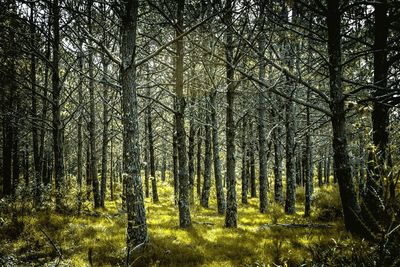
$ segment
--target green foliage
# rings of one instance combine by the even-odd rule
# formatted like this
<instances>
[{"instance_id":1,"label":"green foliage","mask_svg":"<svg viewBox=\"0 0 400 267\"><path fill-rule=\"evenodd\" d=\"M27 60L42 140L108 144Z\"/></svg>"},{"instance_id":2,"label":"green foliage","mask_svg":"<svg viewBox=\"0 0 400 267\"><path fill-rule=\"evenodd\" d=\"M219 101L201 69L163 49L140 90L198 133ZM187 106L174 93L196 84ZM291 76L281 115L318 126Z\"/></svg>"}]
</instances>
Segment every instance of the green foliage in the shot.
<instances>
[{"instance_id":1,"label":"green foliage","mask_svg":"<svg viewBox=\"0 0 400 267\"><path fill-rule=\"evenodd\" d=\"M217 214L216 200L213 192L210 199L210 208L206 209L197 204L192 206L193 224L191 228L184 230L178 227L178 212L173 199L173 187L166 183L159 183L160 203L152 203L151 198L145 200L149 231L149 242L142 253L136 257L135 266L290 266L299 266L303 264L311 264L333 266L346 264L353 261L367 264L376 257L372 252L377 248L369 246L367 242L354 239L344 231L341 216L322 217L325 221L329 219L330 227L321 229L312 227L292 228L279 225L297 223L301 224L318 223L318 219L329 210L340 209L338 191L332 186L316 190L314 204L318 206L312 218L304 218L300 208L304 203L297 202L298 211L296 215L285 215L282 205L271 203L267 214L259 214L258 198L250 198L249 203L238 207L238 229L225 229L224 224L225 217ZM3 212L4 223L0 228L0 260L13 257L15 265L37 264L42 265L49 264L65 266L90 266L90 260L96 266L124 266L126 239L126 216L121 210L121 200L116 201L106 201L106 209L91 210L89 202L84 205L81 213L56 214L50 209L22 214L18 217L21 224L17 234L8 235L12 220ZM16 206L12 207L5 204L11 212Z\"/></svg>"},{"instance_id":2,"label":"green foliage","mask_svg":"<svg viewBox=\"0 0 400 267\"><path fill-rule=\"evenodd\" d=\"M313 199L315 207L318 207L317 211L316 218L321 221L327 222L335 220L341 218L342 214L342 210L339 191L337 187L331 185L329 186L323 187L318 191L316 193Z\"/></svg>"}]
</instances>

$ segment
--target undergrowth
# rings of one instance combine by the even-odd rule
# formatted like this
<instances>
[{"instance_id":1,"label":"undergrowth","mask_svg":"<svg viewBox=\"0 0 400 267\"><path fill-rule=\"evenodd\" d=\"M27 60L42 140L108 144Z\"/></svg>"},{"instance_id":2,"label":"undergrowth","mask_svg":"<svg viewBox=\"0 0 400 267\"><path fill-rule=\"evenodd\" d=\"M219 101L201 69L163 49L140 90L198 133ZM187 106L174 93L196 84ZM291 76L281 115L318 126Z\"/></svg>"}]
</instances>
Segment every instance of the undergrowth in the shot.
<instances>
[{"instance_id":1,"label":"undergrowth","mask_svg":"<svg viewBox=\"0 0 400 267\"><path fill-rule=\"evenodd\" d=\"M314 208L312 218L303 218L303 203L297 202L297 214L291 216L284 214L282 205L271 203L267 214L259 214L258 199L250 197L248 205L238 204L238 229L224 229L224 216L216 213L215 191L211 193L210 208L206 209L199 206L197 198L191 210L193 224L191 228L183 230L178 227L178 211L173 198L173 189L168 183L160 183L159 188L160 203L152 203L151 198L145 199L149 237L149 242L144 251L135 262L137 266L298 266L314 262L321 264L331 262L329 255L336 255L331 251L345 251L344 255L350 255L355 248L366 246L364 241L357 241L344 231L340 214L336 214L336 208L340 206L337 190L333 186L316 190ZM0 231L0 265L5 266L33 264L37 266L124 266L125 248L126 214L121 211L121 200L113 201L107 200L105 209L92 210L90 201L83 204L86 208L80 213L57 214L50 209L35 211L30 210L13 217L8 203L2 203L9 212L0 213L3 221ZM328 227L319 229L310 227L292 228L281 226L285 224L304 224L329 222ZM330 209L334 209L334 216L323 215Z\"/></svg>"}]
</instances>

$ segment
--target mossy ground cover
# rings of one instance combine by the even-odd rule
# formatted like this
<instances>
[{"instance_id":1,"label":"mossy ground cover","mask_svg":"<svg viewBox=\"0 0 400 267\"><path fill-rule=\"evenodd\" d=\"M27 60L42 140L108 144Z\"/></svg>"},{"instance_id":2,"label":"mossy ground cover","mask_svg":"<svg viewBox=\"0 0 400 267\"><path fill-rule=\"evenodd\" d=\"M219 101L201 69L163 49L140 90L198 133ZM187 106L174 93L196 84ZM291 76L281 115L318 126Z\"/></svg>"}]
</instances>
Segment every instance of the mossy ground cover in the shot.
<instances>
[{"instance_id":1,"label":"mossy ground cover","mask_svg":"<svg viewBox=\"0 0 400 267\"><path fill-rule=\"evenodd\" d=\"M267 214L260 214L258 210L258 199L250 198L248 204L238 204L238 228L228 229L224 227L224 216L217 214L214 191L211 196L209 208L199 207L197 199L191 209L193 226L188 229L179 229L178 224L178 210L174 204L173 189L169 184L164 183L159 186L160 203L152 203L151 198L145 200L149 235L149 242L144 251L137 255L136 266L286 266L298 266L312 262L316 250L322 244L329 247L338 247L338 240L345 242L353 240L343 229L340 217L330 219L328 228L314 228L308 227L292 228L276 225L277 223L284 224L305 224L321 222L321 210L315 209L311 218L303 218L302 188L298 188L298 212L294 215L285 215L282 206L271 203ZM45 266L53 266L57 264L61 266L120 266L124 265L126 216L121 210L121 200L113 201L107 200L106 209L92 210L85 210L79 215L75 213L58 214L51 211L29 212L17 220L23 223L19 236L11 235L4 225L1 232L0 255L13 255L16 263L20 265ZM337 192L332 186L322 190L316 189L315 201L328 208L339 206ZM90 207L89 201L86 206Z\"/></svg>"}]
</instances>

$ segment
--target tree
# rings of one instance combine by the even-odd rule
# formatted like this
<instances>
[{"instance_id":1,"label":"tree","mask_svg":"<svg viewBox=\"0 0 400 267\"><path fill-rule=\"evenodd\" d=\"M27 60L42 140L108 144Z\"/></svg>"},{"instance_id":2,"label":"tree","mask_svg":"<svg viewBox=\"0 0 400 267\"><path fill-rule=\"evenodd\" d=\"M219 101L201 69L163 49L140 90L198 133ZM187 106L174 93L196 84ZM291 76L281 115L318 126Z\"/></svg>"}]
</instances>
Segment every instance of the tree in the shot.
<instances>
[{"instance_id":1,"label":"tree","mask_svg":"<svg viewBox=\"0 0 400 267\"><path fill-rule=\"evenodd\" d=\"M136 76L136 64L135 60L136 54L136 40L139 0L133 0L131 1L123 2L120 7L121 29L121 53L122 63L121 67L122 105L123 145L123 169L126 182L126 190L127 224L127 265L130 265L134 259L133 255L138 246L142 245L148 239L147 232L146 215L144 205L142 186L142 182L140 172L138 110Z\"/></svg>"}]
</instances>

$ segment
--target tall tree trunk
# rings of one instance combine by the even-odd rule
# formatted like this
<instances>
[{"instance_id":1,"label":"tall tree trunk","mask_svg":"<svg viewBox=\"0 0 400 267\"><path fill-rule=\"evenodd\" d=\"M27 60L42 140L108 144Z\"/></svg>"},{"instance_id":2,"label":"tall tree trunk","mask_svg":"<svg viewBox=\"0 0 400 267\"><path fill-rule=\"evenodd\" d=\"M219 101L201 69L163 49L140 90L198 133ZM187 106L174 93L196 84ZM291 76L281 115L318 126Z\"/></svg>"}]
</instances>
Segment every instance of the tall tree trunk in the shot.
<instances>
[{"instance_id":1,"label":"tall tree trunk","mask_svg":"<svg viewBox=\"0 0 400 267\"><path fill-rule=\"evenodd\" d=\"M196 186L197 196L200 197L201 195L201 170L202 146L202 141L203 139L202 134L202 130L200 126L199 125L197 132L197 147L196 164L197 162L196 171L197 178L196 181Z\"/></svg>"},{"instance_id":2,"label":"tall tree trunk","mask_svg":"<svg viewBox=\"0 0 400 267\"><path fill-rule=\"evenodd\" d=\"M321 158L318 163L318 167L317 171L318 175L318 186L321 187L322 187L323 183L322 168L322 164L323 162Z\"/></svg>"},{"instance_id":3,"label":"tall tree trunk","mask_svg":"<svg viewBox=\"0 0 400 267\"><path fill-rule=\"evenodd\" d=\"M241 199L243 204L247 204L248 202L247 197L249 180L248 182L248 175L247 160L248 156L247 154L248 152L246 139L247 127L247 118L243 116L242 127L242 134L241 138L242 138L241 144L242 156L242 164L241 176L242 184Z\"/></svg>"},{"instance_id":4,"label":"tall tree trunk","mask_svg":"<svg viewBox=\"0 0 400 267\"><path fill-rule=\"evenodd\" d=\"M188 158L188 173L189 177L190 193L191 203L194 203L194 179L195 173L194 160L195 140L195 136L196 132L195 128L194 111L194 105L195 101L192 96L192 98L190 101L190 110L191 116L189 124L189 131Z\"/></svg>"},{"instance_id":5,"label":"tall tree trunk","mask_svg":"<svg viewBox=\"0 0 400 267\"><path fill-rule=\"evenodd\" d=\"M180 228L186 228L191 225L190 207L189 184L189 180L187 176L187 155L186 148L185 117L185 108L186 104L183 92L184 56L184 47L183 38L178 38L176 46L176 66L175 70L177 103L178 107L175 114L176 120L176 129L177 137L178 155L179 173L178 171L179 185L179 196L178 203ZM183 17L185 2L184 0L178 0L177 7L177 15L176 36L180 36L183 32Z\"/></svg>"},{"instance_id":6,"label":"tall tree trunk","mask_svg":"<svg viewBox=\"0 0 400 267\"><path fill-rule=\"evenodd\" d=\"M296 160L294 148L295 147L294 132L294 106L292 100L286 100L286 107L285 112L286 117L285 121L286 135L286 191L285 212L288 214L295 214L295 209L296 177ZM290 89L293 93L294 89Z\"/></svg>"},{"instance_id":7,"label":"tall tree trunk","mask_svg":"<svg viewBox=\"0 0 400 267\"><path fill-rule=\"evenodd\" d=\"M20 169L19 148L19 132L17 124L19 122L15 121L13 124L14 129L13 130L13 135L12 154L13 160L12 167L12 192L15 197L16 195L17 189L18 189L20 173ZM18 102L17 100L16 107L16 113L14 114L18 114Z\"/></svg>"},{"instance_id":8,"label":"tall tree trunk","mask_svg":"<svg viewBox=\"0 0 400 267\"><path fill-rule=\"evenodd\" d=\"M83 179L83 129L82 131L84 111L83 106L83 55L83 41L79 40L78 64L79 73L80 73L79 77L78 86L78 114L77 137L78 149L77 154L77 173L78 195L78 211L80 213L83 199L82 185Z\"/></svg>"},{"instance_id":9,"label":"tall tree trunk","mask_svg":"<svg viewBox=\"0 0 400 267\"><path fill-rule=\"evenodd\" d=\"M249 157L248 157L250 169L249 174L249 179L248 181L250 185L250 194L251 198L253 198L257 197L256 175L255 170L255 152L256 148L255 146L253 122L254 121L250 120L249 129L248 127L249 133L249 150L248 148Z\"/></svg>"},{"instance_id":10,"label":"tall tree trunk","mask_svg":"<svg viewBox=\"0 0 400 267\"><path fill-rule=\"evenodd\" d=\"M277 124L274 130L273 129L274 149L274 200L276 203L283 204L283 195L282 172L282 142L281 144L282 129L280 125L279 124L279 114L275 114L274 119Z\"/></svg>"},{"instance_id":11,"label":"tall tree trunk","mask_svg":"<svg viewBox=\"0 0 400 267\"><path fill-rule=\"evenodd\" d=\"M215 185L216 186L217 200L218 214L224 214L226 209L226 205L223 187L222 181L221 164L219 153L218 127L217 116L216 107L217 109L216 102L217 91L215 89L211 95L211 113L212 135L212 139L214 167Z\"/></svg>"},{"instance_id":12,"label":"tall tree trunk","mask_svg":"<svg viewBox=\"0 0 400 267\"><path fill-rule=\"evenodd\" d=\"M306 109L306 124L307 128L306 137L306 150L305 154L306 154L305 176L305 217L309 217L311 213L311 209L312 189L312 181L313 183L312 177L313 173L312 166L312 153L310 129L311 126L310 109L308 106ZM310 92L308 89L307 94L307 102L310 102Z\"/></svg>"},{"instance_id":13,"label":"tall tree trunk","mask_svg":"<svg viewBox=\"0 0 400 267\"><path fill-rule=\"evenodd\" d=\"M258 101L258 120L259 154L259 165L260 209L260 213L265 213L268 208L268 200L267 165L266 121L267 117L266 115L267 111L267 99L266 90L265 86L259 84ZM265 83L265 79L266 63L264 57L266 45L266 38L264 32L264 23L265 17L264 12L264 3L260 3L260 7L259 26L260 33L258 41L259 65L259 80Z\"/></svg>"},{"instance_id":14,"label":"tall tree trunk","mask_svg":"<svg viewBox=\"0 0 400 267\"><path fill-rule=\"evenodd\" d=\"M178 149L177 130L177 124L176 115L174 115L173 132L173 152L172 150L173 156L172 154L173 160L173 174L174 194L174 198L175 204L178 204L179 186L179 181L178 172L179 174L178 167ZM178 98L174 97L174 109L176 112L177 108L177 99Z\"/></svg>"},{"instance_id":15,"label":"tall tree trunk","mask_svg":"<svg viewBox=\"0 0 400 267\"><path fill-rule=\"evenodd\" d=\"M389 106L385 103L380 98L388 93L387 83L388 75L388 64L387 60L389 28L388 11L388 0L378 0L374 6L375 10L374 15L375 19L374 28L374 85L380 88L373 92L374 100L372 114L372 131L373 143L376 149L373 158L374 164L369 165L374 169L369 169L369 176L367 180L365 202L369 211L373 217L372 220L377 220L381 215L379 214L384 208L381 201L384 193L384 177L388 177L388 171L385 171L385 165L387 165L387 149L389 138Z\"/></svg>"},{"instance_id":16,"label":"tall tree trunk","mask_svg":"<svg viewBox=\"0 0 400 267\"><path fill-rule=\"evenodd\" d=\"M205 148L204 167L203 184L201 200L201 205L204 207L208 208L209 204L209 199L211 187L211 165L212 163L211 158L212 154L211 139L211 131L210 127L211 121L209 112L207 112L206 113L206 124L204 128L205 128ZM206 103L206 107L207 111L208 111L210 107L208 103ZM205 100L208 102L208 99Z\"/></svg>"},{"instance_id":17,"label":"tall tree trunk","mask_svg":"<svg viewBox=\"0 0 400 267\"><path fill-rule=\"evenodd\" d=\"M56 197L56 210L60 212L63 208L63 190L65 177L64 176L63 144L63 127L61 119L61 87L59 73L59 61L60 29L59 23L60 17L60 9L58 0L53 0L52 6L53 22L52 20L53 28L53 36L52 49L53 53L52 68L52 81L53 101L52 106L53 120L52 124L53 130L53 143L55 175Z\"/></svg>"},{"instance_id":18,"label":"tall tree trunk","mask_svg":"<svg viewBox=\"0 0 400 267\"><path fill-rule=\"evenodd\" d=\"M35 2L30 3L30 20L29 18L30 26L30 43L32 51L30 61L30 76L32 96L32 104L31 115L33 120L32 131L33 164L34 170L33 175L35 182L35 190L34 204L36 207L40 206L40 195L38 194L39 190L37 188L40 184L41 177L41 172L40 163L41 161L39 153L39 147L38 122L37 118L38 116L37 112L36 83L36 58L35 54L36 50L36 37L35 14Z\"/></svg>"},{"instance_id":19,"label":"tall tree trunk","mask_svg":"<svg viewBox=\"0 0 400 267\"><path fill-rule=\"evenodd\" d=\"M94 207L97 208L101 206L101 198L99 190L99 185L97 169L97 162L96 139L96 115L94 85L94 80L93 57L93 51L91 39L89 37L88 51L89 49L88 58L88 64L89 86L90 113L89 134L91 157L91 171L93 187ZM92 34L92 10L93 0L88 0L88 28L89 34Z\"/></svg>"},{"instance_id":20,"label":"tall tree trunk","mask_svg":"<svg viewBox=\"0 0 400 267\"><path fill-rule=\"evenodd\" d=\"M102 148L102 155L101 180L100 207L105 207L105 203L107 183L107 174L108 168L107 164L108 160L108 151L107 151L109 140L109 106L108 108L109 91L107 82L108 64L104 55L102 59L103 71L103 125Z\"/></svg>"},{"instance_id":21,"label":"tall tree trunk","mask_svg":"<svg viewBox=\"0 0 400 267\"><path fill-rule=\"evenodd\" d=\"M161 176L161 181L163 181L164 182L166 178L166 170L167 166L166 157L167 152L166 151L167 147L166 146L166 142L165 138L163 138L162 147L162 159Z\"/></svg>"},{"instance_id":22,"label":"tall tree trunk","mask_svg":"<svg viewBox=\"0 0 400 267\"><path fill-rule=\"evenodd\" d=\"M341 44L341 37L340 33L341 25L341 16L339 8L340 3L336 0L328 0L328 11L327 16L328 38L329 70L330 82L330 93L331 101L330 105L332 113L331 122L332 120L333 137L334 173L338 180L341 199L344 217L345 228L351 232L359 232L363 229L360 223L360 208L356 196L353 183L350 162L348 152L346 129L346 121L344 105L344 100L342 84Z\"/></svg>"},{"instance_id":23,"label":"tall tree trunk","mask_svg":"<svg viewBox=\"0 0 400 267\"><path fill-rule=\"evenodd\" d=\"M148 140L149 131L147 121L145 117L144 119L145 133L144 155L144 161L145 163L143 167L144 167L144 171L145 181L144 186L145 184L145 197L148 198L150 197L150 174L149 169L150 171L149 160L149 138ZM174 191L176 188L176 186L174 186ZM177 193L176 191L175 194Z\"/></svg>"},{"instance_id":24,"label":"tall tree trunk","mask_svg":"<svg viewBox=\"0 0 400 267\"><path fill-rule=\"evenodd\" d=\"M224 18L224 23L227 28L226 31L225 52L227 64L226 65L226 75L227 91L226 96L227 100L226 117L226 160L227 176L226 180L227 186L227 207L225 221L225 227L237 227L237 202L236 189L235 166L235 133L234 108L234 96L235 92L234 71L234 60L233 28L232 24L233 20L232 18L233 14L233 0L226 0L226 12Z\"/></svg>"},{"instance_id":25,"label":"tall tree trunk","mask_svg":"<svg viewBox=\"0 0 400 267\"><path fill-rule=\"evenodd\" d=\"M127 225L127 266L130 266L135 259L134 254L134 249L148 240L146 219L140 171L140 160L138 110L137 92L136 83L136 68L135 64L136 50L136 38L139 0L133 0L132 1L124 2L122 6L121 23L121 56L122 60L121 73L122 97L122 113L123 135L123 170L126 189Z\"/></svg>"},{"instance_id":26,"label":"tall tree trunk","mask_svg":"<svg viewBox=\"0 0 400 267\"><path fill-rule=\"evenodd\" d=\"M150 103L149 104L146 111L146 117L147 123L148 137L147 135L148 140L150 167L150 173L152 189L152 198L154 203L157 203L159 200L157 187L156 170L155 163L154 142L153 124L152 119L152 107ZM147 88L147 94L150 98L150 88Z\"/></svg>"}]
</instances>

